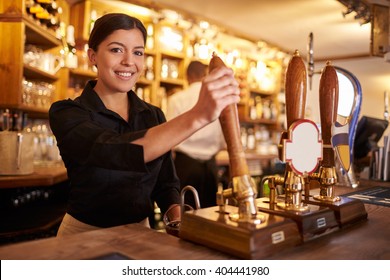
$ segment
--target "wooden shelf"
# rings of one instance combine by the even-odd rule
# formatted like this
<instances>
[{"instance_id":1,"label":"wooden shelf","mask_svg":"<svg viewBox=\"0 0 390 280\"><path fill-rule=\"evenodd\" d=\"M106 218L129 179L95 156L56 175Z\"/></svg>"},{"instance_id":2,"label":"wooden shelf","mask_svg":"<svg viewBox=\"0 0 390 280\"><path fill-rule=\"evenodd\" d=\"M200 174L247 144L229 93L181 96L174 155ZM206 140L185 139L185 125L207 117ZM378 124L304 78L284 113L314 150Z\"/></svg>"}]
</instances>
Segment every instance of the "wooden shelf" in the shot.
<instances>
[{"instance_id":1,"label":"wooden shelf","mask_svg":"<svg viewBox=\"0 0 390 280\"><path fill-rule=\"evenodd\" d=\"M260 90L262 89L253 88L249 88L249 92L251 93L260 95L265 96L272 96L276 94L275 92L267 92Z\"/></svg>"},{"instance_id":2,"label":"wooden shelf","mask_svg":"<svg viewBox=\"0 0 390 280\"><path fill-rule=\"evenodd\" d=\"M30 44L38 45L45 49L56 47L61 45L62 43L55 35L54 31L48 29L36 23L31 17L27 15L17 14L0 14L0 22L22 22L25 24L26 42Z\"/></svg>"},{"instance_id":3,"label":"wooden shelf","mask_svg":"<svg viewBox=\"0 0 390 280\"><path fill-rule=\"evenodd\" d=\"M251 119L247 117L242 117L244 118L240 118L240 122L242 123L253 124L258 124L271 125L275 125L275 127L278 123L277 120L273 119Z\"/></svg>"},{"instance_id":4,"label":"wooden shelf","mask_svg":"<svg viewBox=\"0 0 390 280\"><path fill-rule=\"evenodd\" d=\"M95 78L97 77L97 73L91 70L86 70L80 69L76 68L78 69L71 69L69 70L71 75L74 75L89 78Z\"/></svg>"},{"instance_id":5,"label":"wooden shelf","mask_svg":"<svg viewBox=\"0 0 390 280\"><path fill-rule=\"evenodd\" d=\"M36 24L29 16L25 15L23 15L23 22L25 23L26 29L26 34L27 42L31 44L38 45L42 47L46 47L47 49L59 46L63 45L62 44L61 40L56 37L54 32L53 31Z\"/></svg>"},{"instance_id":6,"label":"wooden shelf","mask_svg":"<svg viewBox=\"0 0 390 280\"><path fill-rule=\"evenodd\" d=\"M182 53L176 52L174 51L164 50L161 52L161 56L164 58L169 58L174 59L181 60L185 58L185 55Z\"/></svg>"},{"instance_id":7,"label":"wooden shelf","mask_svg":"<svg viewBox=\"0 0 390 280\"><path fill-rule=\"evenodd\" d=\"M37 79L46 81L50 83L51 82L58 80L58 77L49 73L46 72L38 68L26 64L25 63L23 67L24 69L24 73L27 79Z\"/></svg>"},{"instance_id":8,"label":"wooden shelf","mask_svg":"<svg viewBox=\"0 0 390 280\"><path fill-rule=\"evenodd\" d=\"M179 86L183 87L185 83L185 81L180 79L166 78L164 78L160 80L160 83L163 84L167 84Z\"/></svg>"}]
</instances>

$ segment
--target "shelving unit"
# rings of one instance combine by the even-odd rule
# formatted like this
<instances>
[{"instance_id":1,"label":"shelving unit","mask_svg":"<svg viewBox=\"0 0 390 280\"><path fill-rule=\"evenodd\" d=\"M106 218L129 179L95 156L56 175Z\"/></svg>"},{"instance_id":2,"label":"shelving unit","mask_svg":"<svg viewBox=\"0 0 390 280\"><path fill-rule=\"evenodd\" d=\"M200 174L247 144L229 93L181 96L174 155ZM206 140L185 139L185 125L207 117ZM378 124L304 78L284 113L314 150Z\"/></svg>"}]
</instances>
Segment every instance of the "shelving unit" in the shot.
<instances>
[{"instance_id":1,"label":"shelving unit","mask_svg":"<svg viewBox=\"0 0 390 280\"><path fill-rule=\"evenodd\" d=\"M13 40L4 40L0 46L0 52L10 54L3 58L3 62L0 66L0 81L5 87L0 96L0 108L7 108L27 111L38 116L46 118L48 107L42 108L38 106L23 104L23 79L46 82L55 85L56 89L52 101L76 97L81 91L87 81L96 78L96 74L90 66L80 63L80 55L87 41L94 19L108 12L126 12L125 8L128 2L94 0L79 1L71 6L64 0L56 0L64 9L62 20L67 24L75 26L75 35L76 47L79 53L79 67L75 69L63 68L53 75L32 66L23 63L23 55L27 44L34 45L45 51L58 53L63 46L63 42L57 38L55 32L42 27L26 14L24 10L25 0L16 0L11 3L0 6L0 34L2 38L7 38L12 36ZM194 58L187 54L194 42L186 30L163 19L156 20L145 16L134 15L142 20L150 33L148 37L149 43L145 52L146 58L152 60L151 73L144 73L135 86L134 91L147 101L157 106L163 107L168 97L175 92L186 87L185 70L189 62ZM250 67L256 67L256 58L246 58L245 68L235 69L238 79L242 84L242 98L238 106L239 117L242 127L254 129L264 127L273 133L279 133L281 129L280 118L280 105L277 97L281 90L282 76L282 70L279 62L271 61L266 61L264 66L266 70L270 70L274 76L274 84L269 88L259 88L261 84L254 83L254 77ZM262 116L253 115L251 104L257 100L261 100L274 108L274 113ZM167 30L175 34L179 41L174 47L161 40L161 34ZM216 47L223 52L222 47ZM202 62L208 63L207 59ZM167 68L172 66L173 70Z\"/></svg>"},{"instance_id":2,"label":"shelving unit","mask_svg":"<svg viewBox=\"0 0 390 280\"><path fill-rule=\"evenodd\" d=\"M0 53L8 55L2 56L2 62L0 66L0 82L3 88L0 94L0 108L4 108L29 112L29 116L42 117L46 117L50 103L60 96L60 76L48 73L36 67L24 63L24 55L27 45L33 45L45 52L49 52L62 46L61 40L56 37L56 33L40 24L25 12L25 0L14 0L0 5L0 38L12 38L12 40L2 40L0 47ZM37 83L45 82L53 86L57 89L49 102L40 102L30 103L26 101L23 85L25 81ZM67 5L66 1L60 0L61 5L66 5L64 8L65 16L67 12Z\"/></svg>"}]
</instances>

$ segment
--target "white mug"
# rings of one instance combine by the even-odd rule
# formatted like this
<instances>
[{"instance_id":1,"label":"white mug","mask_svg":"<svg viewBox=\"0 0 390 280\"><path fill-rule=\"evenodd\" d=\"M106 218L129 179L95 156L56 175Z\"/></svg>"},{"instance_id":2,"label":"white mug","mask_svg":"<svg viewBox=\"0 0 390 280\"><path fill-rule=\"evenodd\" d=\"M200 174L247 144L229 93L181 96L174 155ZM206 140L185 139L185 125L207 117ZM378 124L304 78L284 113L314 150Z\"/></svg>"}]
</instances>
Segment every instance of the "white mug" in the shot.
<instances>
[{"instance_id":1,"label":"white mug","mask_svg":"<svg viewBox=\"0 0 390 280\"><path fill-rule=\"evenodd\" d=\"M59 56L48 53L45 53L41 54L41 66L40 68L44 71L49 73L50 74L54 75L58 72L60 68L64 66L64 59Z\"/></svg>"}]
</instances>

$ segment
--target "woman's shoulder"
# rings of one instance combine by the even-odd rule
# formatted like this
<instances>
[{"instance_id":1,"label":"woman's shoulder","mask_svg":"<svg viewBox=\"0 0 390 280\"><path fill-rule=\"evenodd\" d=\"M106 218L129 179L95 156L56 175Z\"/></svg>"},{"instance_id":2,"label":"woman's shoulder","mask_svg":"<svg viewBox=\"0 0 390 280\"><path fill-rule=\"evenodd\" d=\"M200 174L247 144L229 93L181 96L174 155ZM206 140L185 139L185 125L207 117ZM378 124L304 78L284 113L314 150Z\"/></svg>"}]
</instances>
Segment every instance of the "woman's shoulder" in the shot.
<instances>
[{"instance_id":1,"label":"woman's shoulder","mask_svg":"<svg viewBox=\"0 0 390 280\"><path fill-rule=\"evenodd\" d=\"M76 98L75 100L69 99L63 99L65 100L60 100L53 102L49 110L49 113L61 110L68 108L74 107L78 107L78 108L82 107L80 102L78 102Z\"/></svg>"}]
</instances>

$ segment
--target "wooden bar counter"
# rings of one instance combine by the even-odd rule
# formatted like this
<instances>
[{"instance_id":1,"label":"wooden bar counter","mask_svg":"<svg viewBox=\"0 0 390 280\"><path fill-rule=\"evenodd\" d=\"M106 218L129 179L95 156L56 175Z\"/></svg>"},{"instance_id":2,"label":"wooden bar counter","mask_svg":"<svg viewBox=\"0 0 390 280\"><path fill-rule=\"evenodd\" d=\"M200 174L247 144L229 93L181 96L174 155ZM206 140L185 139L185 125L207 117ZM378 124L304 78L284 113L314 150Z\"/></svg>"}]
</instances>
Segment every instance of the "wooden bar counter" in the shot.
<instances>
[{"instance_id":1,"label":"wooden bar counter","mask_svg":"<svg viewBox=\"0 0 390 280\"><path fill-rule=\"evenodd\" d=\"M4 175L0 176L0 189L5 188L33 187L40 186L51 186L57 183L67 180L67 173L63 163L60 162L58 163L49 164L45 165L34 165L34 173L27 175L20 175L8 176Z\"/></svg>"},{"instance_id":2,"label":"wooden bar counter","mask_svg":"<svg viewBox=\"0 0 390 280\"><path fill-rule=\"evenodd\" d=\"M180 239L165 233L146 228L137 224L126 225L93 231L60 238L50 238L4 246L0 247L0 259L77 259L107 259L118 254L126 259L235 259L235 257L198 245ZM365 204L368 215L368 220L353 225L332 233L307 242L282 252L273 255L268 259L281 259L288 260L292 259L315 260L341 259L348 260L371 260L390 259L390 207L379 206L371 204ZM390 183L370 182L361 185L370 186L390 186ZM353 189L339 187L337 193L346 193L356 191Z\"/></svg>"}]
</instances>

